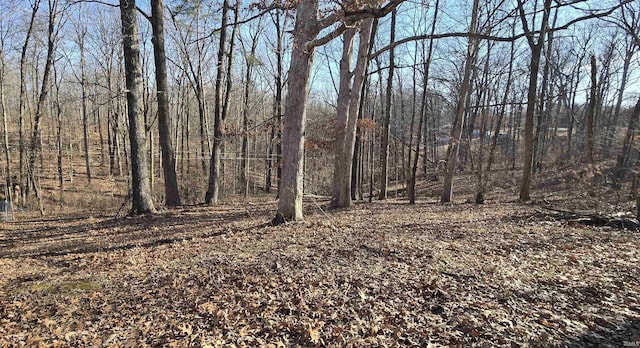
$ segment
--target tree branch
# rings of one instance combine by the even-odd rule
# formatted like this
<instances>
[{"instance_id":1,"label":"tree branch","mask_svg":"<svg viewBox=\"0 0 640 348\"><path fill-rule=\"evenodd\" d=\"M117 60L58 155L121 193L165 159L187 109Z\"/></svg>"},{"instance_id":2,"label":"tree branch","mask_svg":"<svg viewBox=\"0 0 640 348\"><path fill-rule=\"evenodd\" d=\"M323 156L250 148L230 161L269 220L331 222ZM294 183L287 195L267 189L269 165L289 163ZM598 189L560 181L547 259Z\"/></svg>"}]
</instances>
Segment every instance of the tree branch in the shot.
<instances>
[{"instance_id":1,"label":"tree branch","mask_svg":"<svg viewBox=\"0 0 640 348\"><path fill-rule=\"evenodd\" d=\"M257 14L240 21L229 23L224 26L214 29L207 35L196 39L189 43L191 43L208 39L210 38L223 29L231 26L243 24L250 22L264 15L277 8L281 8L282 7L275 4L273 4L265 8ZM236 9L236 11L238 10L240 9Z\"/></svg>"},{"instance_id":2,"label":"tree branch","mask_svg":"<svg viewBox=\"0 0 640 348\"><path fill-rule=\"evenodd\" d=\"M309 51L311 49L315 47L321 46L325 44L338 37L348 29L347 25L343 23L338 27L323 37L315 39L310 41L305 44L305 51Z\"/></svg>"},{"instance_id":3,"label":"tree branch","mask_svg":"<svg viewBox=\"0 0 640 348\"><path fill-rule=\"evenodd\" d=\"M509 42L516 41L522 38L541 33L542 31L538 30L529 33L525 31L516 35L508 37L489 35L479 33L459 32L437 34L431 35L427 34L408 37L387 45L370 55L368 59L374 59L383 53L397 46L410 42L429 39L458 38L472 38L480 40L503 42ZM600 18L608 16L624 5L636 0L623 0L617 5L604 12L596 13L591 13L587 15L576 18L560 26L547 30L546 33L551 33L567 29L572 25L586 20Z\"/></svg>"},{"instance_id":4,"label":"tree branch","mask_svg":"<svg viewBox=\"0 0 640 348\"><path fill-rule=\"evenodd\" d=\"M368 7L356 10L348 11L350 10L337 11L318 21L319 28L322 29L326 28L339 21L347 22L349 21L354 22L368 18L377 18L384 17L400 5L405 0L390 0L388 4L381 8L374 8Z\"/></svg>"}]
</instances>

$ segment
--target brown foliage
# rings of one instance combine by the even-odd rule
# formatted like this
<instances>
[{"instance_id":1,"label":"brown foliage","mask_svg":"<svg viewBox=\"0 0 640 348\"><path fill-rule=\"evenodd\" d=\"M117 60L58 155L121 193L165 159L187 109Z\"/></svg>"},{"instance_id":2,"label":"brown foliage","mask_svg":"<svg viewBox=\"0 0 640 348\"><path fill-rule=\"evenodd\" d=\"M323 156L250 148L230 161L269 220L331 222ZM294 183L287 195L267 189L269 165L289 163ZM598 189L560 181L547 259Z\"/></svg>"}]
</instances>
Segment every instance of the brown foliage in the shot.
<instances>
[{"instance_id":1,"label":"brown foliage","mask_svg":"<svg viewBox=\"0 0 640 348\"><path fill-rule=\"evenodd\" d=\"M624 345L640 328L640 283L637 276L639 234L610 228L573 225L538 213L534 206L513 203L515 186L507 174L498 176L487 194L485 204L435 204L439 184L421 183L419 197L434 197L410 207L400 200L355 205L353 209L326 213L319 208L328 202L307 201L306 221L274 227L268 223L276 202L263 200L213 207L192 207L169 211L156 216L115 219L104 217L72 218L44 221L24 221L3 225L0 235L0 346L190 346L207 347L231 345L244 346L457 346ZM597 199L576 192L589 183L568 183L537 191L550 203L573 209L588 209ZM471 177L461 176L456 184L462 195L472 196ZM542 185L557 173L539 177Z\"/></svg>"}]
</instances>

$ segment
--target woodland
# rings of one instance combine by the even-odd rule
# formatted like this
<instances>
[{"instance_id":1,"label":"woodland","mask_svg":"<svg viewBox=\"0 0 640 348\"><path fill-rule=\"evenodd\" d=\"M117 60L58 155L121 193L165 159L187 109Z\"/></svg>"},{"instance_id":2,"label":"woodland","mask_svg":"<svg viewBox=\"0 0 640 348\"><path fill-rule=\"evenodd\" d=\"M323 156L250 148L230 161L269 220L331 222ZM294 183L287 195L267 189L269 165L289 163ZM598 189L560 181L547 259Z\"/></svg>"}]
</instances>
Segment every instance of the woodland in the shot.
<instances>
[{"instance_id":1,"label":"woodland","mask_svg":"<svg viewBox=\"0 0 640 348\"><path fill-rule=\"evenodd\" d=\"M270 347L525 346L600 347L640 346L640 148L635 138L640 116L640 2L636 0L310 0L306 1L270 0L4 0L0 2L0 197L0 347Z\"/></svg>"}]
</instances>

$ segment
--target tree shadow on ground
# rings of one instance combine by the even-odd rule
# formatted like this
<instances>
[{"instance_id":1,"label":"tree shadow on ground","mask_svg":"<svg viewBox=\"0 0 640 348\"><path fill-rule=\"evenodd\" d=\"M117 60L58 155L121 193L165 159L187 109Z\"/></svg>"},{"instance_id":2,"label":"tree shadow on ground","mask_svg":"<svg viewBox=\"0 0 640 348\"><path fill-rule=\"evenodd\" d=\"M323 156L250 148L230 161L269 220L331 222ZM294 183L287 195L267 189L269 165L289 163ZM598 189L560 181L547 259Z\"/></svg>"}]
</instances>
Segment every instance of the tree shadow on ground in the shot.
<instances>
[{"instance_id":1,"label":"tree shadow on ground","mask_svg":"<svg viewBox=\"0 0 640 348\"><path fill-rule=\"evenodd\" d=\"M0 232L0 257L7 258L58 256L131 249L137 247L150 247L199 238L211 237L233 232L255 229L265 225L269 215L266 207L250 211L241 206L221 209L214 207L190 207L154 215L116 218L83 218L56 220L56 224L52 225L46 221L35 221L13 223L10 228Z\"/></svg>"},{"instance_id":2,"label":"tree shadow on ground","mask_svg":"<svg viewBox=\"0 0 640 348\"><path fill-rule=\"evenodd\" d=\"M566 346L571 348L586 347L640 347L640 319L637 317L629 317L624 321L616 324L608 323L603 323L606 327L600 326L595 330L591 330L574 340L567 342Z\"/></svg>"}]
</instances>

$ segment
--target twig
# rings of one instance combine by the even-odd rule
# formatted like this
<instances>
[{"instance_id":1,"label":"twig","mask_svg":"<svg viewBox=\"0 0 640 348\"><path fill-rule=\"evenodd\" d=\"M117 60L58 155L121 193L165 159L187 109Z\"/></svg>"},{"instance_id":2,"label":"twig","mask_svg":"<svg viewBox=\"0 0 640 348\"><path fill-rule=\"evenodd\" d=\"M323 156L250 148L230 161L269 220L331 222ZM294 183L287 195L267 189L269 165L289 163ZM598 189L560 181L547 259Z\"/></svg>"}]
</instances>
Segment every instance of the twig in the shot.
<instances>
[{"instance_id":1,"label":"twig","mask_svg":"<svg viewBox=\"0 0 640 348\"><path fill-rule=\"evenodd\" d=\"M328 220L332 228L332 229L337 230L337 228L333 222L333 219L329 215L317 202L314 197L311 196L312 201L317 208L321 211Z\"/></svg>"},{"instance_id":2,"label":"twig","mask_svg":"<svg viewBox=\"0 0 640 348\"><path fill-rule=\"evenodd\" d=\"M124 200L122 204L116 213L114 217L115 218L119 217L121 212L124 208L130 201L132 198L132 192L133 191L129 190L127 195Z\"/></svg>"}]
</instances>

